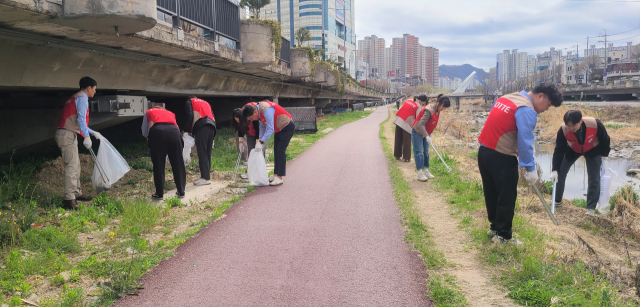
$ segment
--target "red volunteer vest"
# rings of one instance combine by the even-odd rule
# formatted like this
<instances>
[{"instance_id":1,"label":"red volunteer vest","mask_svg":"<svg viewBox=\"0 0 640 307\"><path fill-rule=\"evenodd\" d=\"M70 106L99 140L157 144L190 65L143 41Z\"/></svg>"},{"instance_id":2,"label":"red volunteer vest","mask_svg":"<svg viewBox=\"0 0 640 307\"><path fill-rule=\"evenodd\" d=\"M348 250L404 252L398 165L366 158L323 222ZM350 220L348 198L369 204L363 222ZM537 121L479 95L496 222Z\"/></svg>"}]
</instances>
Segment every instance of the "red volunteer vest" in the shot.
<instances>
[{"instance_id":1,"label":"red volunteer vest","mask_svg":"<svg viewBox=\"0 0 640 307\"><path fill-rule=\"evenodd\" d=\"M266 118L264 117L264 113L268 107L272 107L275 109L274 120L274 132L277 133L281 131L284 127L290 123L292 116L283 108L281 106L270 101L266 101L259 102L260 108L260 121L266 125Z\"/></svg>"},{"instance_id":2,"label":"red volunteer vest","mask_svg":"<svg viewBox=\"0 0 640 307\"><path fill-rule=\"evenodd\" d=\"M533 104L529 99L518 93L507 95L499 98L492 108L479 137L478 141L486 147L507 155L518 156L517 135L518 130L516 123L515 114L518 108L527 106L533 108Z\"/></svg>"},{"instance_id":3,"label":"red volunteer vest","mask_svg":"<svg viewBox=\"0 0 640 307\"><path fill-rule=\"evenodd\" d=\"M72 97L68 99L63 108L58 124L58 128L63 128L77 133L84 137L77 122L77 117L78 119L77 113L76 102L77 94ZM87 108L87 112L85 117L87 126L88 128L89 118L89 108Z\"/></svg>"},{"instance_id":4,"label":"red volunteer vest","mask_svg":"<svg viewBox=\"0 0 640 307\"><path fill-rule=\"evenodd\" d=\"M418 105L412 100L408 100L404 102L404 103L396 113L396 115L405 121L410 117L413 116L415 117L415 115L418 109Z\"/></svg>"},{"instance_id":5,"label":"red volunteer vest","mask_svg":"<svg viewBox=\"0 0 640 307\"><path fill-rule=\"evenodd\" d=\"M215 119L212 112L211 107L209 103L201 99L197 98L191 98L193 113L194 114L193 121L191 126L191 130L193 133L193 126L195 125L196 121L202 118L207 117L208 117L214 121L215 121Z\"/></svg>"},{"instance_id":6,"label":"red volunteer vest","mask_svg":"<svg viewBox=\"0 0 640 307\"><path fill-rule=\"evenodd\" d=\"M437 125L439 118L439 111L433 113L431 117L425 124L425 129L429 135L431 135ZM428 106L424 106L420 111L417 118L413 121L412 127L416 125L422 118L424 116L424 112L427 107Z\"/></svg>"},{"instance_id":7,"label":"red volunteer vest","mask_svg":"<svg viewBox=\"0 0 640 307\"><path fill-rule=\"evenodd\" d=\"M575 135L568 128L565 124L562 125L562 129L565 137L569 145L573 151L580 154L588 151L592 149L600 143L597 137L597 123L595 118L591 117L583 117L583 121L586 127L585 138L583 146L579 143Z\"/></svg>"},{"instance_id":8,"label":"red volunteer vest","mask_svg":"<svg viewBox=\"0 0 640 307\"><path fill-rule=\"evenodd\" d=\"M256 132L253 125L252 121L248 120L247 119L247 123L249 127L249 129L248 134L251 136L256 137ZM244 106L250 105L255 108L257 108L257 104L252 102L248 103Z\"/></svg>"},{"instance_id":9,"label":"red volunteer vest","mask_svg":"<svg viewBox=\"0 0 640 307\"><path fill-rule=\"evenodd\" d=\"M159 123L169 123L177 126L175 114L167 110L160 108L154 107L156 108L149 109L146 113L148 125L148 129L149 131L154 124Z\"/></svg>"}]
</instances>

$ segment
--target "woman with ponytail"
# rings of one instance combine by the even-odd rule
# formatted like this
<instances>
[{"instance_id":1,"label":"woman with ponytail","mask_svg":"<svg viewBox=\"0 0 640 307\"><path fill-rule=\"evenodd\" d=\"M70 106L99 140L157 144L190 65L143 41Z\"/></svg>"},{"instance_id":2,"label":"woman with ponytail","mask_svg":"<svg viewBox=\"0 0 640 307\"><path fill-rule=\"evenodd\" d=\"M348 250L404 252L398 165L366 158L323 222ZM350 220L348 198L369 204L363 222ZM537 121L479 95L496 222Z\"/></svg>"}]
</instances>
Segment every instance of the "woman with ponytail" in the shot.
<instances>
[{"instance_id":1,"label":"woman with ponytail","mask_svg":"<svg viewBox=\"0 0 640 307\"><path fill-rule=\"evenodd\" d=\"M435 177L429 172L429 145L432 141L430 136L437 125L441 111L450 107L450 98L440 93L437 97L435 104L428 104L421 108L412 126L412 139L413 149L418 177L418 181L426 181Z\"/></svg>"},{"instance_id":2,"label":"woman with ponytail","mask_svg":"<svg viewBox=\"0 0 640 307\"><path fill-rule=\"evenodd\" d=\"M428 98L425 94L419 96L415 96L414 100L410 99L405 101L396 113L396 117L394 121L395 127L394 155L397 160L403 159L404 162L410 162L411 140L411 136L412 124L415 120L417 114L420 107L426 105Z\"/></svg>"}]
</instances>

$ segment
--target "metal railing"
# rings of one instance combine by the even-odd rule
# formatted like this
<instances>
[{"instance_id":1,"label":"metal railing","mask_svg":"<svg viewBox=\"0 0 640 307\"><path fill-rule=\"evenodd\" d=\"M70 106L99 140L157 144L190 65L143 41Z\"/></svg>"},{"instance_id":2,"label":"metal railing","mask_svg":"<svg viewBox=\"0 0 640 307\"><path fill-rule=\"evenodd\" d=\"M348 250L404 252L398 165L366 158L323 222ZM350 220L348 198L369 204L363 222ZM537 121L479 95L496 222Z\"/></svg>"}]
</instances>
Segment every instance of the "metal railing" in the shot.
<instances>
[{"instance_id":1,"label":"metal railing","mask_svg":"<svg viewBox=\"0 0 640 307\"><path fill-rule=\"evenodd\" d=\"M202 28L209 31L209 39L214 40L216 39L215 35L219 35L236 42L236 48L240 50L240 12L237 4L228 0L156 0L157 4L158 10L173 17L173 21L174 27L180 27L180 20L185 20Z\"/></svg>"},{"instance_id":2,"label":"metal railing","mask_svg":"<svg viewBox=\"0 0 640 307\"><path fill-rule=\"evenodd\" d=\"M286 63L285 66L290 67L291 60L291 56L290 41L286 39L283 36L282 40L282 44L280 52L280 63L282 66L282 63Z\"/></svg>"}]
</instances>

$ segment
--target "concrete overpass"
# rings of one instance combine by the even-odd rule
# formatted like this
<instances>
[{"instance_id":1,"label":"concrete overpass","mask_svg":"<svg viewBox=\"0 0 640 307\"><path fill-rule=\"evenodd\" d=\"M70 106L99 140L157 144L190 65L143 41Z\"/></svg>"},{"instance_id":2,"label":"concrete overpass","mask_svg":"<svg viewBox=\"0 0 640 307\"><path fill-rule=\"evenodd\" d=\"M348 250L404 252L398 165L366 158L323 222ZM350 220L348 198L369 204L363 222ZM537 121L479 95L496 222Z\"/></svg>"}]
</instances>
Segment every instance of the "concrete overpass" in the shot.
<instances>
[{"instance_id":1,"label":"concrete overpass","mask_svg":"<svg viewBox=\"0 0 640 307\"><path fill-rule=\"evenodd\" d=\"M180 27L155 18L170 11L156 5L157 0L108 0L96 2L92 0L0 0L0 116L0 154L52 139L59 114L66 99L77 90L78 79L88 75L98 81L98 96L125 95L166 102L168 106L183 101L187 95L196 95L210 102L219 121L229 120L230 110L249 101L271 99L286 106L315 106L319 108L340 104L348 99L351 103L386 99L392 97L351 83L343 82L335 72L322 65L317 65L312 76L312 64L306 52L293 49L287 61L276 59L271 43L271 30L266 26L250 22L240 23L236 5L226 0L209 0L226 7L225 19L229 13L233 22L223 25L227 29L237 26L237 41L235 49L225 44L224 31L216 32L214 41L198 33L206 26L185 17L188 22L178 19ZM130 110L112 111L108 120L100 119L100 128L141 116L147 105L137 99ZM92 116L90 126L95 127L98 116ZM184 25L197 29L186 33ZM29 131L28 138L23 137L25 129Z\"/></svg>"}]
</instances>

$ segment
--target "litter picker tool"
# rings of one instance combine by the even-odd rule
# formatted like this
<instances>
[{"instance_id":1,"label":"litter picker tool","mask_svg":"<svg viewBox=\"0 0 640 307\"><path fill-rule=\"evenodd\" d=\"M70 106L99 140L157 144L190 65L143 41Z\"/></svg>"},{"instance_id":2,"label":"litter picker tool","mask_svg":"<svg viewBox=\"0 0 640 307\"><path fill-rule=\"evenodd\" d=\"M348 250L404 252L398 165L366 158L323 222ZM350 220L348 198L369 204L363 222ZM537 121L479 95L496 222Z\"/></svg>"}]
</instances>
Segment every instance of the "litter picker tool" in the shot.
<instances>
[{"instance_id":1,"label":"litter picker tool","mask_svg":"<svg viewBox=\"0 0 640 307\"><path fill-rule=\"evenodd\" d=\"M98 169L103 180L103 182L109 182L105 172L101 165L98 161L94 152L92 148L89 148L89 150Z\"/></svg>"},{"instance_id":2,"label":"litter picker tool","mask_svg":"<svg viewBox=\"0 0 640 307\"><path fill-rule=\"evenodd\" d=\"M536 185L536 184L531 185L533 186L534 190L540 199L541 202L545 210L549 216L552 220L555 225L558 226L559 224L554 214Z\"/></svg>"},{"instance_id":3,"label":"litter picker tool","mask_svg":"<svg viewBox=\"0 0 640 307\"><path fill-rule=\"evenodd\" d=\"M448 166L439 153L436 149L433 144L430 144L433 149L436 153L442 162L445 166L448 172L450 172L452 169Z\"/></svg>"},{"instance_id":4,"label":"litter picker tool","mask_svg":"<svg viewBox=\"0 0 640 307\"><path fill-rule=\"evenodd\" d=\"M551 212L555 214L555 204L556 188L557 180L554 180L553 183L552 191L551 208Z\"/></svg>"},{"instance_id":5,"label":"litter picker tool","mask_svg":"<svg viewBox=\"0 0 640 307\"><path fill-rule=\"evenodd\" d=\"M240 162L242 153L242 151L240 151L237 158L234 170L232 181L236 182L236 178L238 171Z\"/></svg>"}]
</instances>

